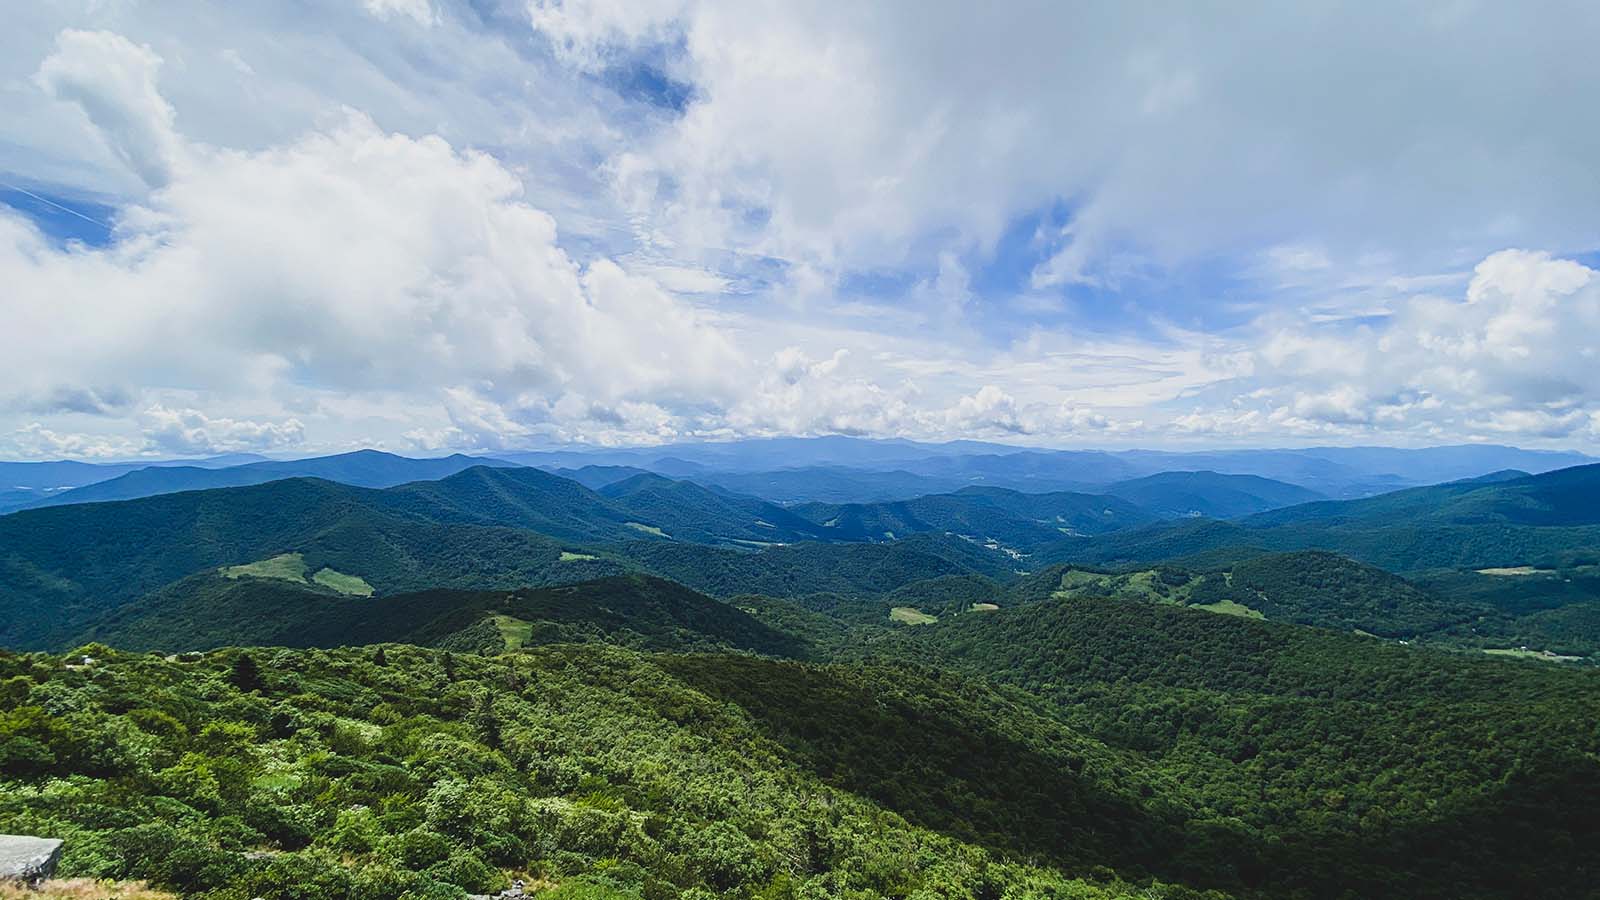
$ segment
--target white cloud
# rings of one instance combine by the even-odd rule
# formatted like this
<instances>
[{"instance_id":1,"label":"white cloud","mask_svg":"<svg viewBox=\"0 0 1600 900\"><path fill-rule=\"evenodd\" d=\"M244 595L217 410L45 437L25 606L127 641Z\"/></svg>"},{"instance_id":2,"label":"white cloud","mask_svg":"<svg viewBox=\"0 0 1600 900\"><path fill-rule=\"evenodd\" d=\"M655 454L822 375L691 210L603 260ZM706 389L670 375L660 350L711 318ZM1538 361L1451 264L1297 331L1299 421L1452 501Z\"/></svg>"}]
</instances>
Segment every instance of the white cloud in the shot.
<instances>
[{"instance_id":1,"label":"white cloud","mask_svg":"<svg viewBox=\"0 0 1600 900\"><path fill-rule=\"evenodd\" d=\"M437 21L437 15L429 0L364 0L365 8L374 15L384 19L393 16L404 16L425 27L433 26Z\"/></svg>"},{"instance_id":2,"label":"white cloud","mask_svg":"<svg viewBox=\"0 0 1600 900\"><path fill-rule=\"evenodd\" d=\"M148 441L147 450L163 454L187 455L270 450L296 446L304 440L304 425L294 418L279 422L266 422L226 418L214 418L196 409L172 409L157 405L145 410L142 415Z\"/></svg>"},{"instance_id":3,"label":"white cloud","mask_svg":"<svg viewBox=\"0 0 1600 900\"><path fill-rule=\"evenodd\" d=\"M327 391L402 391L437 398L461 431L484 444L491 433L506 442L533 433L517 411L543 418L571 411L642 410L641 404L719 402L730 397L741 360L724 335L650 279L629 274L604 257L581 266L558 247L555 220L521 200L522 184L493 157L456 150L439 137L412 138L383 132L364 116L351 112L330 129L254 153L177 144L162 180L142 203L122 211L116 244L100 249L54 246L15 216L0 216L0 275L10 284L0 351L26 375L10 388L38 398L133 380L147 390L207 391L215 398L263 396L296 384ZM275 431L240 432L245 423L177 428L163 412L160 444L174 450L257 438L279 443ZM152 105L137 91L123 110L108 93L94 121L120 127ZM132 44L101 34L92 46L130 49ZM160 61L138 49L149 73ZM44 65L56 72L60 54Z\"/></svg>"},{"instance_id":4,"label":"white cloud","mask_svg":"<svg viewBox=\"0 0 1600 900\"><path fill-rule=\"evenodd\" d=\"M1264 336L1242 390L1232 400L1233 412L1197 409L1175 420L1180 427L1201 432L1270 433L1275 429L1355 435L1410 434L1456 438L1490 436L1532 439L1584 436L1600 406L1600 367L1593 336L1600 332L1600 272L1541 252L1509 250L1490 255L1477 265L1462 297L1420 295L1400 305L1381 324L1352 328L1325 326L1282 329Z\"/></svg>"},{"instance_id":5,"label":"white cloud","mask_svg":"<svg viewBox=\"0 0 1600 900\"><path fill-rule=\"evenodd\" d=\"M1582 36L1596 11L1580 4L1531 16L1506 6L1451 20L1377 7L1322 11L1268 4L1229 11L1227 41L1210 7L1170 9L1158 23L1111 4L1068 4L979 15L963 4L897 2L830 8L759 2L534 0L508 9L438 0L372 0L287 9L180 1L129 11L120 4L26 4L0 33L0 169L109 199L116 238L107 248L62 245L0 206L0 356L12 363L0 392L0 430L21 453L146 453L228 445L485 449L564 441L622 443L702 436L825 432L1068 443L1193 440L1597 440L1596 273L1562 257L1595 247L1597 119L1578 115L1594 85ZM985 271L995 238L1040 210L1045 213L1014 272ZM1158 284L1164 268L1187 260L1225 275L1193 284ZM684 109L639 98L659 78L687 86ZM1147 286L1166 290L1159 315L1139 308ZM877 297L845 275L897 285Z\"/></svg>"},{"instance_id":6,"label":"white cloud","mask_svg":"<svg viewBox=\"0 0 1600 900\"><path fill-rule=\"evenodd\" d=\"M1585 107L1595 81L1580 34L1593 34L1598 13L1591 4L1560 3L1534 14L1517 7L1482 7L1472 17L1419 16L1413 8L1377 5L1315 9L1293 4L1184 5L1159 14L1117 3L975 7L960 3L892 2L835 7L705 0L647 3L561 1L532 4L531 23L575 67L591 71L642 47L681 46L673 71L693 84L696 98L684 115L619 154L612 165L619 197L677 246L737 246L802 262L865 267L901 264L910 253L934 259L944 246L989 243L1020 214L1065 203L1073 217L1035 277L1036 286L1105 281L1105 268L1280 246L1280 261L1303 270L1352 261L1373 250L1400 254L1402 273L1455 263L1517 240L1565 250L1592 247L1600 189L1587 174L1600 123L1570 112Z\"/></svg>"},{"instance_id":7,"label":"white cloud","mask_svg":"<svg viewBox=\"0 0 1600 900\"><path fill-rule=\"evenodd\" d=\"M112 435L55 432L37 422L30 422L15 431L6 442L11 455L23 459L91 459L130 458L140 453L145 448L143 442Z\"/></svg>"},{"instance_id":8,"label":"white cloud","mask_svg":"<svg viewBox=\"0 0 1600 900\"><path fill-rule=\"evenodd\" d=\"M54 97L80 107L111 150L151 188L165 186L182 150L174 129L174 109L158 92L155 81L162 60L148 46L139 46L114 33L67 30L57 35L55 51L42 62L35 77L38 84Z\"/></svg>"}]
</instances>

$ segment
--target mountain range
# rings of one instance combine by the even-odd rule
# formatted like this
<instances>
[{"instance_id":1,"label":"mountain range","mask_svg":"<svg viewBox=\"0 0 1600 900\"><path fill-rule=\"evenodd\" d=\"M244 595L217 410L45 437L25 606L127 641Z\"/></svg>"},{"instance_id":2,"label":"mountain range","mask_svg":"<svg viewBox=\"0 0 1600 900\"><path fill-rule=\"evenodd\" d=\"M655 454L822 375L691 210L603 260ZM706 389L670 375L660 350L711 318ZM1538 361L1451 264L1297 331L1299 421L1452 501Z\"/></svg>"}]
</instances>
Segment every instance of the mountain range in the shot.
<instances>
[{"instance_id":1,"label":"mountain range","mask_svg":"<svg viewBox=\"0 0 1600 900\"><path fill-rule=\"evenodd\" d=\"M1172 898L1519 897L1539 891L1583 896L1596 874L1584 849L1600 837L1600 464L1535 471L1553 457L1497 449L1084 455L832 439L606 454L590 459L409 459L371 451L298 461L132 468L0 518L0 828L69 835L65 871L207 897L465 897L524 881L549 900L639 900L646 897L997 897ZM1351 498L1401 472L1421 458L1442 481ZM782 500L734 489L741 484L797 493ZM1299 481L1225 469L1246 463ZM798 465L763 469L781 449Z\"/></svg>"},{"instance_id":2,"label":"mountain range","mask_svg":"<svg viewBox=\"0 0 1600 900\"><path fill-rule=\"evenodd\" d=\"M1515 469L1536 473L1593 461L1581 454L1478 445L1407 450L1383 448L1322 448L1181 453L1149 451L1046 451L969 441L940 444L832 438L754 440L614 450L562 451L416 459L370 450L281 462L248 455L141 463L95 464L72 462L0 463L0 513L32 506L135 498L176 491L254 484L285 477L317 477L365 487L385 487L418 480L432 480L475 465L521 465L549 470L596 488L630 475L651 472L784 504L882 502L985 486L1028 492L1114 493L1112 486L1180 472L1249 476L1286 483L1312 492L1273 499L1238 479L1234 487L1255 500L1212 508L1204 499L1188 509L1171 500L1172 514L1238 515L1265 501L1278 506L1320 497L1350 498Z\"/></svg>"}]
</instances>

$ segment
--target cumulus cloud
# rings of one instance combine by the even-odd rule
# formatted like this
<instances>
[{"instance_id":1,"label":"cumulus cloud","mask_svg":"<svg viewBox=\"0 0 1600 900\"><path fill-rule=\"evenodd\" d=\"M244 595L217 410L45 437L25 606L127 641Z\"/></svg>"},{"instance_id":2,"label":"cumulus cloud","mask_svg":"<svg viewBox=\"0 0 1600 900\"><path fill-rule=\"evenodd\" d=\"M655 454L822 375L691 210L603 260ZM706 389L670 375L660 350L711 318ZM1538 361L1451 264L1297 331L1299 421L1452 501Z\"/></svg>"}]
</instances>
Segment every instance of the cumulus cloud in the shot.
<instances>
[{"instance_id":1,"label":"cumulus cloud","mask_svg":"<svg viewBox=\"0 0 1600 900\"><path fill-rule=\"evenodd\" d=\"M9 436L8 444L12 454L21 459L96 459L129 458L141 453L145 447L144 442L113 435L57 432L37 422L30 422Z\"/></svg>"},{"instance_id":2,"label":"cumulus cloud","mask_svg":"<svg viewBox=\"0 0 1600 900\"><path fill-rule=\"evenodd\" d=\"M1539 438L1588 436L1600 401L1600 368L1593 338L1600 330L1600 272L1544 252L1509 250L1489 255L1476 266L1463 296L1421 295L1400 305L1379 324L1353 328L1333 327L1286 328L1267 335L1255 355L1248 381L1238 382L1228 411L1195 410L1174 419L1179 428L1208 433L1260 433L1280 429L1298 433L1377 434L1410 432L1423 437L1521 436Z\"/></svg>"},{"instance_id":3,"label":"cumulus cloud","mask_svg":"<svg viewBox=\"0 0 1600 900\"><path fill-rule=\"evenodd\" d=\"M0 275L10 284L0 348L41 402L62 398L56 384L113 384L133 378L148 389L206 390L221 395L266 395L289 384L326 391L403 391L434 395L461 432L481 441L491 434L506 442L532 432L515 417L532 409L538 418L595 410L642 410L641 404L715 402L729 397L741 359L724 335L657 284L602 257L581 265L558 246L555 220L523 200L521 182L487 154L457 150L439 137L414 138L384 132L353 111L331 128L256 153L172 144L148 198L120 214L116 242L105 249L54 245L16 216L0 215ZM258 439L281 445L279 432L242 430L243 422L208 426L159 408L161 446L180 451ZM148 76L160 60L113 35L69 36L41 69L40 81L65 83L63 59L85 47L134 57ZM150 109L171 109L142 91L97 94L95 120L112 140Z\"/></svg>"},{"instance_id":4,"label":"cumulus cloud","mask_svg":"<svg viewBox=\"0 0 1600 900\"><path fill-rule=\"evenodd\" d=\"M189 455L249 451L264 451L296 446L304 440L304 425L293 417L281 422L263 422L222 417L214 418L196 409L172 409L157 405L146 410L142 413L147 439L146 450L164 454Z\"/></svg>"}]
</instances>

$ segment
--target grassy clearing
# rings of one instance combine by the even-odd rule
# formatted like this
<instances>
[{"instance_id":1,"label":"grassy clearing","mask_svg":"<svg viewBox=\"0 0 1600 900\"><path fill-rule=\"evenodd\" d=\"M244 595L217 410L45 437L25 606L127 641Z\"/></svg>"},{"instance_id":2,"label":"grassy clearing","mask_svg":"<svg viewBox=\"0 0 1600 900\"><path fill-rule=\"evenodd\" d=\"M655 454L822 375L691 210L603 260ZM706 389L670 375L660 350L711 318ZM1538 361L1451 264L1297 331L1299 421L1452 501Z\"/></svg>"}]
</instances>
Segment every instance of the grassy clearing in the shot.
<instances>
[{"instance_id":1,"label":"grassy clearing","mask_svg":"<svg viewBox=\"0 0 1600 900\"><path fill-rule=\"evenodd\" d=\"M989 612L996 611L1000 608L998 604L983 602L973 602L970 607L970 611L979 612Z\"/></svg>"},{"instance_id":2,"label":"grassy clearing","mask_svg":"<svg viewBox=\"0 0 1600 900\"><path fill-rule=\"evenodd\" d=\"M177 900L178 895L152 889L139 882L98 881L93 879L52 879L44 882L35 889L17 883L0 882L0 900Z\"/></svg>"},{"instance_id":3,"label":"grassy clearing","mask_svg":"<svg viewBox=\"0 0 1600 900\"><path fill-rule=\"evenodd\" d=\"M315 583L346 595L369 597L375 593L374 588L362 578L324 567L308 578L306 565L301 553L289 553L244 565L224 567L219 571L224 577L235 579L247 577L272 579L303 583Z\"/></svg>"},{"instance_id":4,"label":"grassy clearing","mask_svg":"<svg viewBox=\"0 0 1600 900\"><path fill-rule=\"evenodd\" d=\"M1525 565L1512 567L1494 567L1475 570L1479 574L1492 576L1509 577L1524 576L1549 573L1553 570L1539 569L1533 566Z\"/></svg>"},{"instance_id":5,"label":"grassy clearing","mask_svg":"<svg viewBox=\"0 0 1600 900\"><path fill-rule=\"evenodd\" d=\"M626 522L624 526L652 535L665 538L669 537L663 530L656 526L635 522Z\"/></svg>"},{"instance_id":6,"label":"grassy clearing","mask_svg":"<svg viewBox=\"0 0 1600 900\"><path fill-rule=\"evenodd\" d=\"M567 551L561 551L559 559L560 562L589 561L596 560L598 557L594 555Z\"/></svg>"},{"instance_id":7,"label":"grassy clearing","mask_svg":"<svg viewBox=\"0 0 1600 900\"><path fill-rule=\"evenodd\" d=\"M306 567L301 553L287 553L267 559L243 565L221 568L221 574L228 578L254 577L294 581L305 581Z\"/></svg>"},{"instance_id":8,"label":"grassy clearing","mask_svg":"<svg viewBox=\"0 0 1600 900\"><path fill-rule=\"evenodd\" d=\"M1263 620L1265 616L1257 610L1231 600L1223 600L1216 603L1195 605L1190 607L1220 614Z\"/></svg>"},{"instance_id":9,"label":"grassy clearing","mask_svg":"<svg viewBox=\"0 0 1600 900\"><path fill-rule=\"evenodd\" d=\"M1579 661L1583 657L1560 655L1548 650L1533 650L1524 647L1520 648L1486 648L1483 652L1491 655L1531 659L1550 662L1572 662Z\"/></svg>"},{"instance_id":10,"label":"grassy clearing","mask_svg":"<svg viewBox=\"0 0 1600 900\"><path fill-rule=\"evenodd\" d=\"M937 617L924 613L915 607L894 607L889 614L890 620L907 625L925 625L934 623L938 621Z\"/></svg>"},{"instance_id":11,"label":"grassy clearing","mask_svg":"<svg viewBox=\"0 0 1600 900\"><path fill-rule=\"evenodd\" d=\"M509 616L497 615L493 617L494 623L500 631L508 651L520 649L531 638L533 630L532 623Z\"/></svg>"},{"instance_id":12,"label":"grassy clearing","mask_svg":"<svg viewBox=\"0 0 1600 900\"><path fill-rule=\"evenodd\" d=\"M339 572L330 568L322 568L311 577L314 582L330 588L340 593L353 596L370 597L375 593L372 586L360 577Z\"/></svg>"},{"instance_id":13,"label":"grassy clearing","mask_svg":"<svg viewBox=\"0 0 1600 900\"><path fill-rule=\"evenodd\" d=\"M1163 580L1160 573L1152 569L1120 574L1104 574L1071 569L1063 574L1061 582L1051 599L1076 599L1088 597L1111 597L1179 605L1187 603L1195 585L1201 581L1200 575L1191 577L1184 584L1170 584Z\"/></svg>"}]
</instances>

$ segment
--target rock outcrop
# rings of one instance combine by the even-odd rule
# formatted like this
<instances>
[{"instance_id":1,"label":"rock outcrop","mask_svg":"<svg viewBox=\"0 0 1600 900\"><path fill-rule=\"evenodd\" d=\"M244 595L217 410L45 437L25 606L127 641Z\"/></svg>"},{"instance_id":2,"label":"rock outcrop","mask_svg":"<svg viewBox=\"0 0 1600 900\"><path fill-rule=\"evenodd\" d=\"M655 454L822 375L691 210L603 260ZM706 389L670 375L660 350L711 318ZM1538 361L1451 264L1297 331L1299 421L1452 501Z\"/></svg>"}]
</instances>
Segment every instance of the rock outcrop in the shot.
<instances>
[{"instance_id":1,"label":"rock outcrop","mask_svg":"<svg viewBox=\"0 0 1600 900\"><path fill-rule=\"evenodd\" d=\"M497 894L491 895L467 895L469 900L520 900L529 896L525 892L525 883L519 879L514 881L510 888Z\"/></svg>"},{"instance_id":2,"label":"rock outcrop","mask_svg":"<svg viewBox=\"0 0 1600 900\"><path fill-rule=\"evenodd\" d=\"M11 835L0 835L0 880L11 880L32 883L48 878L55 871L63 846L63 841L58 839Z\"/></svg>"}]
</instances>

